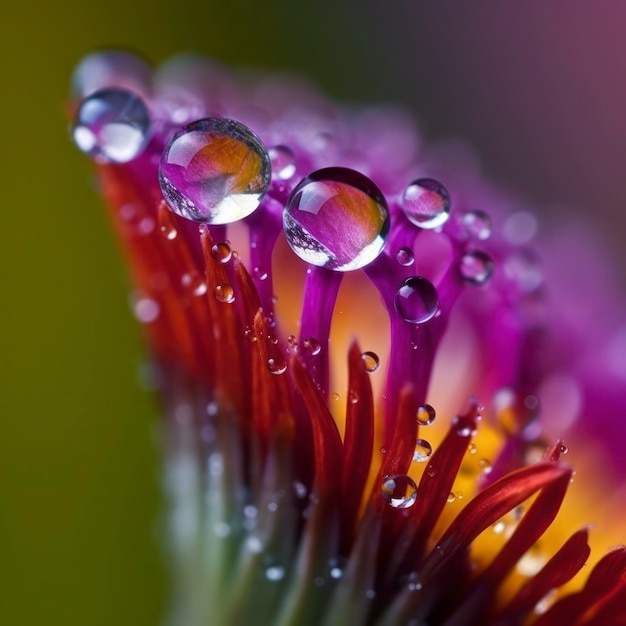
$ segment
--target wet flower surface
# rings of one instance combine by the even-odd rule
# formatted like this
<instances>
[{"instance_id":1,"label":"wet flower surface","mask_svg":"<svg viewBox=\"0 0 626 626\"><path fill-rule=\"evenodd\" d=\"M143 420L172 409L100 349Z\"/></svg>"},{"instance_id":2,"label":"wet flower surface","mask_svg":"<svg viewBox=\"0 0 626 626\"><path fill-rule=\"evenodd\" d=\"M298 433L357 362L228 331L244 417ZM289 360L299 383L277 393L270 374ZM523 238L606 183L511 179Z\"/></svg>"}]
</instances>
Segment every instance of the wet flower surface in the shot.
<instances>
[{"instance_id":1,"label":"wet flower surface","mask_svg":"<svg viewBox=\"0 0 626 626\"><path fill-rule=\"evenodd\" d=\"M438 624L626 624L626 550L616 547L579 574L590 558L587 524L595 515L577 519L561 508L574 472L561 457L587 439L576 434L579 415L593 421L596 411L624 411L624 356L581 333L568 299L576 290L552 297L543 265L559 268L560 256L548 248L543 262L536 249L536 220L528 211L508 210L515 202L482 182L462 154L425 147L402 111L382 108L343 110L292 77L243 82L203 58L175 57L156 70L129 54L113 52L88 56L75 72L73 139L93 159L134 279L133 311L147 332L155 365L154 383L163 401L164 482L169 504L167 535L174 590L172 625ZM618 458L607 464L607 487L619 474ZM596 452L581 457L580 472L589 470ZM614 336L623 338L618 321L611 320ZM597 398L606 386L611 390L603 405Z\"/></svg>"}]
</instances>

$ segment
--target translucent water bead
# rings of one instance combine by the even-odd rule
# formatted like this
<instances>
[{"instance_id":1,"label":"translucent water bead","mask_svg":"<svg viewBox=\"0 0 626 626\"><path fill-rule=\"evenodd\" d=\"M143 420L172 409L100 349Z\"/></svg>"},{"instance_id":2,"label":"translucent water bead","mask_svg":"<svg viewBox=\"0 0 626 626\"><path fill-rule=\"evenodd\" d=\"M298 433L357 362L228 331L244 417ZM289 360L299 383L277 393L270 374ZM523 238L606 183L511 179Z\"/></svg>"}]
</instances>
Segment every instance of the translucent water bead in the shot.
<instances>
[{"instance_id":1,"label":"translucent water bead","mask_svg":"<svg viewBox=\"0 0 626 626\"><path fill-rule=\"evenodd\" d=\"M314 265L338 271L349 271L363 267L371 262L382 252L389 229L389 213L386 201L382 193L370 179L356 171L341 167L331 167L314 172L300 182L293 191L283 213L283 226L287 241L294 252L303 260Z\"/></svg>"},{"instance_id":2,"label":"translucent water bead","mask_svg":"<svg viewBox=\"0 0 626 626\"><path fill-rule=\"evenodd\" d=\"M159 181L162 193L169 207L180 216L200 223L217 224L227 224L245 218L257 208L270 183L271 175L271 165L267 150L253 132L239 122L223 118L208 118L191 123L174 134L163 151L159 167Z\"/></svg>"},{"instance_id":3,"label":"translucent water bead","mask_svg":"<svg viewBox=\"0 0 626 626\"><path fill-rule=\"evenodd\" d=\"M138 95L123 89L111 88L96 91L82 101L77 112L72 129L73 140L80 150L97 160L119 163L129 162L143 152L149 140L151 124L147 107Z\"/></svg>"},{"instance_id":4,"label":"translucent water bead","mask_svg":"<svg viewBox=\"0 0 626 626\"><path fill-rule=\"evenodd\" d=\"M397 291L394 298L394 305L397 312L405 321L414 324L422 324L434 317L437 312L439 304L437 291L430 281L422 277L413 276L405 280Z\"/></svg>"},{"instance_id":5,"label":"translucent water bead","mask_svg":"<svg viewBox=\"0 0 626 626\"><path fill-rule=\"evenodd\" d=\"M408 185L403 194L401 204L405 214L412 223L421 228L428 229L437 228L446 222L450 213L450 198L447 190L439 181L428 178L423 178L414 181Z\"/></svg>"}]
</instances>

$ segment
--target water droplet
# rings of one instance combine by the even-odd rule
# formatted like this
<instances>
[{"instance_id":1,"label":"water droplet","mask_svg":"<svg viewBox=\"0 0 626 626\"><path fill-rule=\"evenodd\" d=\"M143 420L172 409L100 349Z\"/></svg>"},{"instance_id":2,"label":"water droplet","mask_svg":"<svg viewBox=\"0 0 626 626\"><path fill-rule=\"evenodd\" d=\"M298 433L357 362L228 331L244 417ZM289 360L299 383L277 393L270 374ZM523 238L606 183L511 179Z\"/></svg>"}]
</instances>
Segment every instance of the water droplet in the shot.
<instances>
[{"instance_id":1,"label":"water droplet","mask_svg":"<svg viewBox=\"0 0 626 626\"><path fill-rule=\"evenodd\" d=\"M492 468L489 460L482 458L484 459L480 459L478 463L479 467L484 471L482 472L488 473L490 472Z\"/></svg>"},{"instance_id":2,"label":"water droplet","mask_svg":"<svg viewBox=\"0 0 626 626\"><path fill-rule=\"evenodd\" d=\"M462 218L462 222L468 235L480 240L485 240L490 237L492 228L491 219L487 213L481 210L473 210L464 214Z\"/></svg>"},{"instance_id":3,"label":"water droplet","mask_svg":"<svg viewBox=\"0 0 626 626\"><path fill-rule=\"evenodd\" d=\"M433 423L436 417L436 413L434 408L430 404L425 404L417 408L416 418L419 425L423 426L427 426Z\"/></svg>"},{"instance_id":4,"label":"water droplet","mask_svg":"<svg viewBox=\"0 0 626 626\"><path fill-rule=\"evenodd\" d=\"M484 284L492 275L494 268L494 264L491 258L484 252L477 250L470 250L463 255L460 262L460 270L462 278L469 284L477 285Z\"/></svg>"},{"instance_id":5,"label":"water droplet","mask_svg":"<svg viewBox=\"0 0 626 626\"><path fill-rule=\"evenodd\" d=\"M401 474L383 477L382 492L383 498L394 508L409 508L415 503L417 496L417 487L413 479L406 475Z\"/></svg>"},{"instance_id":6,"label":"water droplet","mask_svg":"<svg viewBox=\"0 0 626 626\"><path fill-rule=\"evenodd\" d=\"M282 145L278 145L269 149L268 153L271 161L271 166L272 170L271 175L273 180L278 180L285 181L291 179L294 175L296 171L296 158L293 152L289 147Z\"/></svg>"},{"instance_id":7,"label":"water droplet","mask_svg":"<svg viewBox=\"0 0 626 626\"><path fill-rule=\"evenodd\" d=\"M438 295L436 290L432 283L424 278L415 276L407 279L403 282L394 297L394 305L396 310L407 322L415 324L421 324L431 319L436 313L438 309Z\"/></svg>"},{"instance_id":8,"label":"water droplet","mask_svg":"<svg viewBox=\"0 0 626 626\"><path fill-rule=\"evenodd\" d=\"M134 314L138 321L142 323L150 323L155 321L158 317L160 313L160 307L157 301L146 297L144 298L139 298L134 304L133 311L134 309Z\"/></svg>"},{"instance_id":9,"label":"water droplet","mask_svg":"<svg viewBox=\"0 0 626 626\"><path fill-rule=\"evenodd\" d=\"M214 295L218 301L229 304L234 302L235 298L234 291L230 284L223 284L215 287ZM255 342L256 337L250 340Z\"/></svg>"},{"instance_id":10,"label":"water droplet","mask_svg":"<svg viewBox=\"0 0 626 626\"><path fill-rule=\"evenodd\" d=\"M280 357L275 358L269 358L267 362L267 366L269 371L273 374L278 375L282 374L286 371L287 367L286 361Z\"/></svg>"},{"instance_id":11,"label":"water droplet","mask_svg":"<svg viewBox=\"0 0 626 626\"><path fill-rule=\"evenodd\" d=\"M218 242L213 245L211 251L213 258L218 261L222 263L227 263L231 260L232 256L232 252L230 246L228 242Z\"/></svg>"},{"instance_id":12,"label":"water droplet","mask_svg":"<svg viewBox=\"0 0 626 626\"><path fill-rule=\"evenodd\" d=\"M213 224L227 224L245 218L257 208L269 184L271 167L268 154L261 142L247 127L238 122L223 118L208 118L191 123L175 133L164 149L159 166L159 183L164 197L171 209L180 216L197 222Z\"/></svg>"},{"instance_id":13,"label":"water droplet","mask_svg":"<svg viewBox=\"0 0 626 626\"><path fill-rule=\"evenodd\" d=\"M413 251L407 247L403 247L398 250L396 255L396 259L399 264L406 267L411 266L414 262L415 259Z\"/></svg>"},{"instance_id":14,"label":"water droplet","mask_svg":"<svg viewBox=\"0 0 626 626\"><path fill-rule=\"evenodd\" d=\"M371 180L356 171L340 167L332 167L316 171L300 182L293 191L283 213L283 226L287 241L294 252L303 260L314 265L338 271L349 271L363 267L375 259L382 251L389 229L389 211L383 194Z\"/></svg>"},{"instance_id":15,"label":"water droplet","mask_svg":"<svg viewBox=\"0 0 626 626\"><path fill-rule=\"evenodd\" d=\"M336 392L332 394L332 398L334 401L338 401L340 399L340 395Z\"/></svg>"},{"instance_id":16,"label":"water droplet","mask_svg":"<svg viewBox=\"0 0 626 626\"><path fill-rule=\"evenodd\" d=\"M374 372L378 369L380 364L380 360L377 354L373 352L369 351L364 351L361 356L365 365L366 371L370 373Z\"/></svg>"},{"instance_id":17,"label":"water droplet","mask_svg":"<svg viewBox=\"0 0 626 626\"><path fill-rule=\"evenodd\" d=\"M150 120L148 111L143 101L135 94L127 90L115 88L107 88L95 92L82 101L74 121L72 132L73 140L80 150L97 160L124 163L131 161L143 152L148 142L150 134Z\"/></svg>"},{"instance_id":18,"label":"water droplet","mask_svg":"<svg viewBox=\"0 0 626 626\"><path fill-rule=\"evenodd\" d=\"M421 228L432 229L440 226L446 222L450 213L450 199L447 189L438 181L428 178L423 178L414 181L405 189L402 199L402 207L407 218L415 225Z\"/></svg>"},{"instance_id":19,"label":"water droplet","mask_svg":"<svg viewBox=\"0 0 626 626\"><path fill-rule=\"evenodd\" d=\"M313 356L317 356L321 351L321 345L319 341L313 337L305 338L302 342L302 346L309 354Z\"/></svg>"},{"instance_id":20,"label":"water droplet","mask_svg":"<svg viewBox=\"0 0 626 626\"><path fill-rule=\"evenodd\" d=\"M274 566L268 567L265 571L266 578L271 581L275 582L283 579L285 575L285 570L283 567Z\"/></svg>"},{"instance_id":21,"label":"water droplet","mask_svg":"<svg viewBox=\"0 0 626 626\"><path fill-rule=\"evenodd\" d=\"M413 457L413 462L425 462L429 458L432 453L432 448L431 444L427 441L423 439L417 439Z\"/></svg>"},{"instance_id":22,"label":"water droplet","mask_svg":"<svg viewBox=\"0 0 626 626\"><path fill-rule=\"evenodd\" d=\"M454 502L456 499L456 495L452 492L450 492L447 498L447 502L450 503Z\"/></svg>"},{"instance_id":23,"label":"water droplet","mask_svg":"<svg viewBox=\"0 0 626 626\"><path fill-rule=\"evenodd\" d=\"M476 444L472 443L470 443L468 447L468 450L470 454L476 454L477 452L477 448Z\"/></svg>"},{"instance_id":24,"label":"water droplet","mask_svg":"<svg viewBox=\"0 0 626 626\"><path fill-rule=\"evenodd\" d=\"M263 281L267 279L268 275L266 270L265 270L263 266L255 266L253 270L253 276L259 280Z\"/></svg>"},{"instance_id":25,"label":"water droplet","mask_svg":"<svg viewBox=\"0 0 626 626\"><path fill-rule=\"evenodd\" d=\"M562 442L559 446L559 452L564 455L568 453L569 452L569 448L563 443Z\"/></svg>"},{"instance_id":26,"label":"water droplet","mask_svg":"<svg viewBox=\"0 0 626 626\"><path fill-rule=\"evenodd\" d=\"M158 215L159 225L159 230L167 240L174 240L177 236L178 233L175 225L172 220L172 216L170 212L166 210L160 210ZM166 206L164 202L162 203Z\"/></svg>"},{"instance_id":27,"label":"water droplet","mask_svg":"<svg viewBox=\"0 0 626 626\"><path fill-rule=\"evenodd\" d=\"M207 293L207 287L204 279L199 272L193 270L182 275L181 280L181 285L194 296L201 296Z\"/></svg>"},{"instance_id":28,"label":"water droplet","mask_svg":"<svg viewBox=\"0 0 626 626\"><path fill-rule=\"evenodd\" d=\"M359 396L356 390L350 388L348 396L348 399L351 404L357 404L359 400Z\"/></svg>"}]
</instances>

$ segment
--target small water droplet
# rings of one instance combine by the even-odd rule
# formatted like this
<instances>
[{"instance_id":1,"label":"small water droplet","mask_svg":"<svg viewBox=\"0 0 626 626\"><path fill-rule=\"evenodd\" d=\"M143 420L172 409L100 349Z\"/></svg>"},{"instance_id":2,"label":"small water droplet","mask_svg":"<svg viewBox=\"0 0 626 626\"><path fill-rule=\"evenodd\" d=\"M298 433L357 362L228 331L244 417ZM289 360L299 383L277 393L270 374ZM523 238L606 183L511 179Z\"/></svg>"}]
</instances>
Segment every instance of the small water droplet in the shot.
<instances>
[{"instance_id":1,"label":"small water droplet","mask_svg":"<svg viewBox=\"0 0 626 626\"><path fill-rule=\"evenodd\" d=\"M176 239L178 232L174 223L170 212L166 210L160 210L158 215L159 223L159 229L165 238L170 241Z\"/></svg>"},{"instance_id":2,"label":"small water droplet","mask_svg":"<svg viewBox=\"0 0 626 626\"><path fill-rule=\"evenodd\" d=\"M450 199L447 189L438 181L428 178L422 178L412 182L404 191L402 199L402 207L407 218L416 226L426 229L432 229L440 226L446 222L450 213Z\"/></svg>"},{"instance_id":3,"label":"small water droplet","mask_svg":"<svg viewBox=\"0 0 626 626\"><path fill-rule=\"evenodd\" d=\"M143 298L139 298L134 304L133 310L135 316L140 323L152 323L157 319L160 313L160 307L157 301L151 298L145 297Z\"/></svg>"},{"instance_id":4,"label":"small water droplet","mask_svg":"<svg viewBox=\"0 0 626 626\"><path fill-rule=\"evenodd\" d=\"M463 492L459 490L460 491L457 491L455 495L458 500L462 500L464 496Z\"/></svg>"},{"instance_id":5,"label":"small water droplet","mask_svg":"<svg viewBox=\"0 0 626 626\"><path fill-rule=\"evenodd\" d=\"M450 492L447 498L447 502L450 503L454 502L456 499L456 495L452 492Z\"/></svg>"},{"instance_id":6,"label":"small water droplet","mask_svg":"<svg viewBox=\"0 0 626 626\"><path fill-rule=\"evenodd\" d=\"M235 222L248 216L257 208L270 182L271 168L269 156L263 145L253 132L237 121L215 117L200 120L186 126L174 134L163 151L159 166L159 183L164 197L169 207L180 216L198 222L212 224L225 224Z\"/></svg>"},{"instance_id":7,"label":"small water droplet","mask_svg":"<svg viewBox=\"0 0 626 626\"><path fill-rule=\"evenodd\" d=\"M268 274L264 267L259 265L260 266L255 266L253 269L253 274L254 278L255 278L262 281L266 280L268 276Z\"/></svg>"},{"instance_id":8,"label":"small water droplet","mask_svg":"<svg viewBox=\"0 0 626 626\"><path fill-rule=\"evenodd\" d=\"M218 242L213 245L211 251L213 258L223 264L227 263L231 260L232 256L232 251L229 242Z\"/></svg>"},{"instance_id":9,"label":"small water droplet","mask_svg":"<svg viewBox=\"0 0 626 626\"><path fill-rule=\"evenodd\" d=\"M380 360L377 354L373 352L369 351L364 351L361 356L364 363L366 371L370 373L374 372L378 369L380 364Z\"/></svg>"},{"instance_id":10,"label":"small water droplet","mask_svg":"<svg viewBox=\"0 0 626 626\"><path fill-rule=\"evenodd\" d=\"M478 285L484 284L492 275L494 268L494 264L491 258L484 252L477 250L469 250L462 256L459 267L462 278L469 284Z\"/></svg>"},{"instance_id":11,"label":"small water droplet","mask_svg":"<svg viewBox=\"0 0 626 626\"><path fill-rule=\"evenodd\" d=\"M436 413L434 408L430 404L425 404L417 408L416 418L419 425L423 426L427 426L433 423L436 417Z\"/></svg>"},{"instance_id":12,"label":"small water droplet","mask_svg":"<svg viewBox=\"0 0 626 626\"><path fill-rule=\"evenodd\" d=\"M217 300L221 302L230 304L234 302L235 300L234 290L230 284L224 284L222 285L217 285L215 288L214 294ZM252 341L256 341L256 337Z\"/></svg>"},{"instance_id":13,"label":"small water droplet","mask_svg":"<svg viewBox=\"0 0 626 626\"><path fill-rule=\"evenodd\" d=\"M332 394L332 398L334 401L338 401L340 399L340 395L336 392Z\"/></svg>"},{"instance_id":14,"label":"small water droplet","mask_svg":"<svg viewBox=\"0 0 626 626\"><path fill-rule=\"evenodd\" d=\"M207 293L207 287L203 277L201 276L199 272L193 270L182 275L181 280L181 285L194 296L201 296Z\"/></svg>"},{"instance_id":15,"label":"small water droplet","mask_svg":"<svg viewBox=\"0 0 626 626\"><path fill-rule=\"evenodd\" d=\"M424 462L428 460L432 453L432 448L431 444L427 440L417 438L415 449L413 455L413 462Z\"/></svg>"},{"instance_id":16,"label":"small water droplet","mask_svg":"<svg viewBox=\"0 0 626 626\"><path fill-rule=\"evenodd\" d=\"M397 474L383 478L382 491L383 498L394 508L409 508L415 503L417 496L417 487L412 478L404 474Z\"/></svg>"},{"instance_id":17,"label":"small water droplet","mask_svg":"<svg viewBox=\"0 0 626 626\"><path fill-rule=\"evenodd\" d=\"M313 337L308 337L310 338L305 338L302 342L303 347L309 354L313 356L317 356L321 351L321 344L317 339Z\"/></svg>"},{"instance_id":18,"label":"small water droplet","mask_svg":"<svg viewBox=\"0 0 626 626\"><path fill-rule=\"evenodd\" d=\"M472 443L470 443L468 447L468 450L470 454L476 454L477 452L477 448L476 444Z\"/></svg>"},{"instance_id":19,"label":"small water droplet","mask_svg":"<svg viewBox=\"0 0 626 626\"><path fill-rule=\"evenodd\" d=\"M271 175L273 180L278 180L285 181L291 179L294 175L296 171L296 158L293 152L289 147L282 145L278 145L269 149L268 153L270 158L272 171Z\"/></svg>"},{"instance_id":20,"label":"small water droplet","mask_svg":"<svg viewBox=\"0 0 626 626\"><path fill-rule=\"evenodd\" d=\"M383 194L371 180L356 171L340 167L332 167L316 171L300 182L293 191L283 213L283 226L288 244L301 259L314 265L338 271L349 271L363 267L371 262L381 253L389 231L389 211Z\"/></svg>"},{"instance_id":21,"label":"small water droplet","mask_svg":"<svg viewBox=\"0 0 626 626\"><path fill-rule=\"evenodd\" d=\"M569 448L563 443L562 442L559 446L559 452L564 455L568 453L569 452Z\"/></svg>"},{"instance_id":22,"label":"small water droplet","mask_svg":"<svg viewBox=\"0 0 626 626\"><path fill-rule=\"evenodd\" d=\"M401 247L396 254L396 259L399 264L406 267L411 266L414 262L415 259L413 251L407 247Z\"/></svg>"},{"instance_id":23,"label":"small water droplet","mask_svg":"<svg viewBox=\"0 0 626 626\"><path fill-rule=\"evenodd\" d=\"M359 399L359 396L356 390L352 389L349 390L348 398L350 403L354 404L358 403Z\"/></svg>"},{"instance_id":24,"label":"small water droplet","mask_svg":"<svg viewBox=\"0 0 626 626\"><path fill-rule=\"evenodd\" d=\"M481 210L475 210L467 212L463 215L462 220L463 225L468 235L479 240L485 240L490 237L492 229L491 218L487 213Z\"/></svg>"},{"instance_id":25,"label":"small water droplet","mask_svg":"<svg viewBox=\"0 0 626 626\"><path fill-rule=\"evenodd\" d=\"M418 324L424 323L434 317L438 309L438 295L436 290L432 283L424 278L415 276L404 280L394 297L394 306L397 312L409 323Z\"/></svg>"},{"instance_id":26,"label":"small water droplet","mask_svg":"<svg viewBox=\"0 0 626 626\"><path fill-rule=\"evenodd\" d=\"M267 362L267 366L269 371L273 374L278 375L282 374L286 371L287 367L286 361L280 357L275 358L269 358Z\"/></svg>"},{"instance_id":27,"label":"small water droplet","mask_svg":"<svg viewBox=\"0 0 626 626\"><path fill-rule=\"evenodd\" d=\"M274 566L268 567L265 571L266 578L271 581L275 582L283 579L285 575L285 570L283 567Z\"/></svg>"},{"instance_id":28,"label":"small water droplet","mask_svg":"<svg viewBox=\"0 0 626 626\"><path fill-rule=\"evenodd\" d=\"M142 153L148 142L150 135L150 118L145 104L137 95L127 90L115 88L108 88L94 92L81 102L74 121L72 133L73 139L78 148L98 161L125 163L134 159Z\"/></svg>"},{"instance_id":29,"label":"small water droplet","mask_svg":"<svg viewBox=\"0 0 626 626\"><path fill-rule=\"evenodd\" d=\"M479 460L478 464L481 469L482 469L484 473L488 473L491 472L492 468L491 464L489 460L484 458Z\"/></svg>"}]
</instances>

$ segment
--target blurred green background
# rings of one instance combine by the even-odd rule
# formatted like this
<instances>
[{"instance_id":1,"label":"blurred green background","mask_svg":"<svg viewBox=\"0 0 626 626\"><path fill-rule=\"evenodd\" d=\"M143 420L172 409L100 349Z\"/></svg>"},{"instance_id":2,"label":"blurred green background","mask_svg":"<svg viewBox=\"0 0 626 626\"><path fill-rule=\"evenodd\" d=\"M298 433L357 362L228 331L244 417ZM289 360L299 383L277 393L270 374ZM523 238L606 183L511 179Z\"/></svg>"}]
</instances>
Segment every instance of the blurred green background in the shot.
<instances>
[{"instance_id":1,"label":"blurred green background","mask_svg":"<svg viewBox=\"0 0 626 626\"><path fill-rule=\"evenodd\" d=\"M456 134L477 144L489 174L545 204L593 206L595 224L614 244L621 238L624 191L621 181L625 142L624 87L606 77L623 73L623 40L612 25L626 23L611 11L621 9L614 2L588 16L585 5L572 0L565 15L558 12L559 3L524 5L523 12L509 3L485 1L481 13L466 8L475 3L357 2L267 0L252 2L86 0L47 4L16 2L3 10L3 35L0 40L2 160L0 256L0 626L43 624L140 626L158 624L166 602L166 576L154 531L159 509L159 462L153 439L157 405L137 382L143 352L140 335L127 305L128 286L124 268L99 199L91 187L88 163L69 142L64 106L71 69L84 54L102 46L130 46L156 62L179 50L205 51L228 64L297 69L315 79L332 96L353 100L400 100L420 111L430 139ZM581 39L593 52L576 56Z\"/></svg>"}]
</instances>

